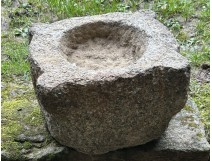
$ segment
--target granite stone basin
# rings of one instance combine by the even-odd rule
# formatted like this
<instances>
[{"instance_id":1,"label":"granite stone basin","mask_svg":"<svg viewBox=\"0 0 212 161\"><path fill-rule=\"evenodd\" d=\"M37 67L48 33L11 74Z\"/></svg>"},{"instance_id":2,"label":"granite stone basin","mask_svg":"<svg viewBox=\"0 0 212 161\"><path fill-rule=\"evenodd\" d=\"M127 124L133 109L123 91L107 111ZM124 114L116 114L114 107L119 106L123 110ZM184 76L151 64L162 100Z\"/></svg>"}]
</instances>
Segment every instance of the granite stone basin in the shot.
<instances>
[{"instance_id":1,"label":"granite stone basin","mask_svg":"<svg viewBox=\"0 0 212 161\"><path fill-rule=\"evenodd\" d=\"M32 38L30 45L30 59L32 78L37 97L51 134L59 143L73 148L81 152L88 154L102 154L122 148L131 147L143 144L160 137L166 129L171 118L183 108L187 99L187 94L190 76L190 69L188 61L179 53L179 46L171 33L158 21L154 17L154 13L150 11L141 11L133 13L111 13L102 15L72 18L60 21L50 24L35 24L31 29Z\"/></svg>"},{"instance_id":2,"label":"granite stone basin","mask_svg":"<svg viewBox=\"0 0 212 161\"><path fill-rule=\"evenodd\" d=\"M141 57L145 50L147 45L147 36L144 30L139 30L132 26L129 26L120 22L110 22L98 21L84 24L78 27L76 27L67 32L61 40L62 49L65 56L68 61L73 64L76 64L76 66L86 69L96 70L105 69L116 69L124 67L134 63Z\"/></svg>"}]
</instances>

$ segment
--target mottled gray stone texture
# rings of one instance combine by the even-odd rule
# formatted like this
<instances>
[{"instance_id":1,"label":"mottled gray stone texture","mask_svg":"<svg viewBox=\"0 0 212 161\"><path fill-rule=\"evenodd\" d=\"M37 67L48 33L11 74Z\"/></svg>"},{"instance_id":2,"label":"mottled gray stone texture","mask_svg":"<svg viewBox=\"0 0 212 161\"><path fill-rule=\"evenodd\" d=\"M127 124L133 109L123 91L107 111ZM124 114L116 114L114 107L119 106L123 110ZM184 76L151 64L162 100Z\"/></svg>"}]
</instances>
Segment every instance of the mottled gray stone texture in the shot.
<instances>
[{"instance_id":1,"label":"mottled gray stone texture","mask_svg":"<svg viewBox=\"0 0 212 161\"><path fill-rule=\"evenodd\" d=\"M198 110L196 106L193 102L189 100L186 105L184 109L183 109L172 118L166 130L161 137L157 140L152 141L142 145L130 148L127 148L115 151L100 155L87 155L70 149L63 153L64 160L83 161L209 161L209 145L206 139L203 125L200 121L199 114Z\"/></svg>"},{"instance_id":2,"label":"mottled gray stone texture","mask_svg":"<svg viewBox=\"0 0 212 161\"><path fill-rule=\"evenodd\" d=\"M80 17L68 19L49 24L36 24L31 29L32 38L30 45L30 59L32 78L38 100L45 117L49 131L54 138L62 144L73 148L81 152L88 154L102 154L122 148L137 146L158 138L163 134L171 118L184 107L187 99L187 93L190 75L190 68L187 60L178 51L179 46L171 33L158 21L154 17L154 13L147 11L139 11L134 13L111 13L103 15Z\"/></svg>"},{"instance_id":3,"label":"mottled gray stone texture","mask_svg":"<svg viewBox=\"0 0 212 161\"><path fill-rule=\"evenodd\" d=\"M200 122L198 109L194 103L189 100L184 108L172 118L166 130L160 138L156 140L149 142L144 145L136 146L137 147L126 148L104 154L98 155L91 155L85 154L64 146L59 145L52 139L51 143L39 149L34 148L33 147L29 153L23 155L23 161L35 160L40 161L104 161L209 161L209 145L206 139L203 124ZM1 157L2 161L18 161L12 157L11 157L10 153L3 150L1 152Z\"/></svg>"}]
</instances>

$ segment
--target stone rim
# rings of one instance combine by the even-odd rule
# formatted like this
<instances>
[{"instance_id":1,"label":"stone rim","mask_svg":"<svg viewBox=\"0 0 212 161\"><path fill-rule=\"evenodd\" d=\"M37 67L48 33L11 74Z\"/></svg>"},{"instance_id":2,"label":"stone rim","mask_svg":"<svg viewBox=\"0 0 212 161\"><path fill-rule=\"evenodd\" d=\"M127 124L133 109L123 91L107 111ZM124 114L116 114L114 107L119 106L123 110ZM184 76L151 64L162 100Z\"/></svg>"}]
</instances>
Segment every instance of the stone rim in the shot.
<instances>
[{"instance_id":1,"label":"stone rim","mask_svg":"<svg viewBox=\"0 0 212 161\"><path fill-rule=\"evenodd\" d=\"M64 34L60 40L60 45L62 53L65 57L70 63L75 64L80 68L95 70L104 70L112 67L116 69L129 66L131 64L135 63L142 56L146 49L148 42L147 36L144 30L140 30L131 26L127 26L127 25L117 21L112 22L96 21L97 22L86 23L80 26L74 27ZM96 66L91 66L92 63Z\"/></svg>"},{"instance_id":2,"label":"stone rim","mask_svg":"<svg viewBox=\"0 0 212 161\"><path fill-rule=\"evenodd\" d=\"M96 82L109 81L115 80L119 77L123 78L127 78L132 77L140 73L143 73L147 70L157 67L161 68L161 66L173 68L178 69L189 67L189 63L183 56L178 53L178 44L171 33L158 21L148 12L139 11L134 13L111 13L102 15L82 17L63 20L49 25L45 24L41 25L42 24L35 25L31 29L31 33L33 34L33 38L43 43L39 45L35 44L34 45L34 41L31 42L30 47L30 60L36 61L41 70L42 75L39 76L37 83L39 85L51 89L65 82L71 82L77 84L84 84ZM145 31L147 35L148 43L146 49L141 58L136 61L136 63L127 66L119 70L115 69L108 69L96 71L86 69L79 68L69 62L62 56L62 52L60 48L60 40L64 34L75 27L88 23L97 22L95 21L115 22L119 21L126 25L134 27ZM152 21L161 27L161 31L160 31L153 26L148 26ZM134 21L134 17L139 15L141 17L137 24L131 23ZM124 15L126 18L119 18L119 14ZM63 26L57 25L62 22L65 24ZM140 23L145 20L147 23ZM162 31L166 31L166 34L161 32ZM46 49L46 45L50 46ZM167 50L167 46L169 46L169 50ZM84 20L82 23L82 19ZM167 40L167 36L169 39Z\"/></svg>"}]
</instances>

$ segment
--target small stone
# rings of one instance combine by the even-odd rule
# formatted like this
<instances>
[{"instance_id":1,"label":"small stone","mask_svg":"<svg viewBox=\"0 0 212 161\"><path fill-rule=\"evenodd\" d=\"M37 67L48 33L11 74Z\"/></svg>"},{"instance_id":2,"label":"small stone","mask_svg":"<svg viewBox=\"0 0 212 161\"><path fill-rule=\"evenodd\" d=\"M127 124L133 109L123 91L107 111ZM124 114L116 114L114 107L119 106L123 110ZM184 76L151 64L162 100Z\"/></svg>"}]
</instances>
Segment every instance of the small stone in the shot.
<instances>
[{"instance_id":1,"label":"small stone","mask_svg":"<svg viewBox=\"0 0 212 161\"><path fill-rule=\"evenodd\" d=\"M173 117L169 124L169 125L165 132L158 141L157 146L154 148L157 150L166 150L181 151L185 152L187 151L192 153L195 154L195 152L199 152L203 154L205 153L205 157L209 156L207 155L209 151L209 145L205 136L204 126L201 121L199 116L200 114L198 109L196 105L193 101L189 100L187 102L187 106L191 107L190 108L189 110L185 108L186 109L183 109ZM202 159L205 160L207 159Z\"/></svg>"},{"instance_id":2,"label":"small stone","mask_svg":"<svg viewBox=\"0 0 212 161\"><path fill-rule=\"evenodd\" d=\"M184 21L183 26L182 32L187 33L185 34L189 37L194 37L196 34L195 30L198 22L200 21L197 19L192 19L188 21Z\"/></svg>"},{"instance_id":3,"label":"small stone","mask_svg":"<svg viewBox=\"0 0 212 161\"><path fill-rule=\"evenodd\" d=\"M49 161L49 156L50 156L54 157L51 159L54 159L58 157L62 152L63 154L65 150L66 152L66 148L61 146L56 145L58 144L52 143L48 145L47 146L40 149L35 150L31 153L27 155L26 154L26 158L34 160L46 160L48 159ZM61 160L60 157L57 159Z\"/></svg>"},{"instance_id":4,"label":"small stone","mask_svg":"<svg viewBox=\"0 0 212 161\"><path fill-rule=\"evenodd\" d=\"M31 136L26 136L23 134L18 135L15 139L15 141L20 142L25 142L26 141L34 143L40 143L45 141L45 136L41 135Z\"/></svg>"},{"instance_id":5,"label":"small stone","mask_svg":"<svg viewBox=\"0 0 212 161\"><path fill-rule=\"evenodd\" d=\"M5 151L6 150L1 150L1 160L6 161L10 161L11 159L10 153Z\"/></svg>"},{"instance_id":6,"label":"small stone","mask_svg":"<svg viewBox=\"0 0 212 161\"><path fill-rule=\"evenodd\" d=\"M2 83L1 85L1 89L4 89L5 87Z\"/></svg>"},{"instance_id":7,"label":"small stone","mask_svg":"<svg viewBox=\"0 0 212 161\"><path fill-rule=\"evenodd\" d=\"M6 118L2 118L1 121L2 124L7 122L7 119Z\"/></svg>"},{"instance_id":8,"label":"small stone","mask_svg":"<svg viewBox=\"0 0 212 161\"><path fill-rule=\"evenodd\" d=\"M7 13L5 8L3 7L1 7L1 14L2 12L1 17L1 31L5 31L9 29L9 26L10 20L8 16L8 13Z\"/></svg>"},{"instance_id":9,"label":"small stone","mask_svg":"<svg viewBox=\"0 0 212 161\"><path fill-rule=\"evenodd\" d=\"M42 148L43 146L43 144L41 143L33 143L33 146L37 148Z\"/></svg>"},{"instance_id":10,"label":"small stone","mask_svg":"<svg viewBox=\"0 0 212 161\"><path fill-rule=\"evenodd\" d=\"M12 97L16 97L17 96L17 92L14 90L13 89L10 93L10 94Z\"/></svg>"},{"instance_id":11,"label":"small stone","mask_svg":"<svg viewBox=\"0 0 212 161\"><path fill-rule=\"evenodd\" d=\"M45 136L41 135L35 135L37 136L32 136L28 137L28 141L36 143L40 143L45 141Z\"/></svg>"},{"instance_id":12,"label":"small stone","mask_svg":"<svg viewBox=\"0 0 212 161\"><path fill-rule=\"evenodd\" d=\"M30 127L26 125L24 125L24 129L26 130L30 130Z\"/></svg>"},{"instance_id":13,"label":"small stone","mask_svg":"<svg viewBox=\"0 0 212 161\"><path fill-rule=\"evenodd\" d=\"M21 152L22 154L26 154L31 152L33 150L29 149L22 149Z\"/></svg>"},{"instance_id":14,"label":"small stone","mask_svg":"<svg viewBox=\"0 0 212 161\"><path fill-rule=\"evenodd\" d=\"M20 143L27 141L27 137L23 134L21 134L17 136L14 140L18 142L22 142Z\"/></svg>"},{"instance_id":15,"label":"small stone","mask_svg":"<svg viewBox=\"0 0 212 161\"><path fill-rule=\"evenodd\" d=\"M201 82L209 83L210 81L210 65L209 64L205 64L205 63L201 65L201 69L199 69L196 75L197 80Z\"/></svg>"}]
</instances>

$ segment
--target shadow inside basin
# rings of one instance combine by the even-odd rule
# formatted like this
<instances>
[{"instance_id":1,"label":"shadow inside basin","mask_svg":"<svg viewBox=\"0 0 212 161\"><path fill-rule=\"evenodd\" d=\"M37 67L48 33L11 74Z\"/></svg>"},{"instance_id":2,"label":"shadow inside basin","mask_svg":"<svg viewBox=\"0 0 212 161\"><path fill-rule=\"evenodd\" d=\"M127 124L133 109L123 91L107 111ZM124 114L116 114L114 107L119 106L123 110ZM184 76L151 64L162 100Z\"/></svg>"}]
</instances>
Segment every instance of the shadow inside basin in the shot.
<instances>
[{"instance_id":1,"label":"shadow inside basin","mask_svg":"<svg viewBox=\"0 0 212 161\"><path fill-rule=\"evenodd\" d=\"M147 43L147 37L145 31L142 31L134 27L125 25L121 23L115 22L105 22L97 21L99 22L88 23L72 29L65 33L60 42L60 45L64 55L68 61L76 65L76 66L88 69L97 70L101 69L118 68L123 67L135 62L136 60L140 58L146 49Z\"/></svg>"}]
</instances>

